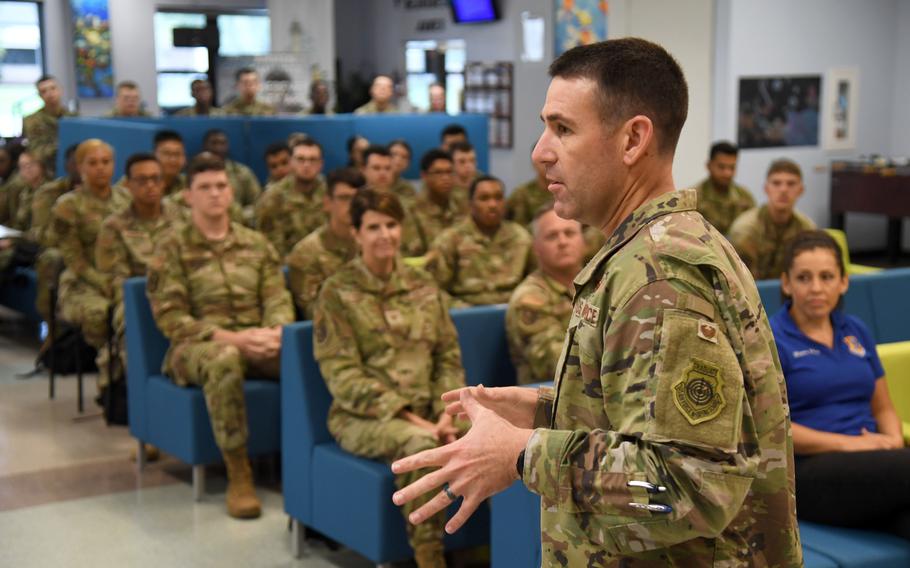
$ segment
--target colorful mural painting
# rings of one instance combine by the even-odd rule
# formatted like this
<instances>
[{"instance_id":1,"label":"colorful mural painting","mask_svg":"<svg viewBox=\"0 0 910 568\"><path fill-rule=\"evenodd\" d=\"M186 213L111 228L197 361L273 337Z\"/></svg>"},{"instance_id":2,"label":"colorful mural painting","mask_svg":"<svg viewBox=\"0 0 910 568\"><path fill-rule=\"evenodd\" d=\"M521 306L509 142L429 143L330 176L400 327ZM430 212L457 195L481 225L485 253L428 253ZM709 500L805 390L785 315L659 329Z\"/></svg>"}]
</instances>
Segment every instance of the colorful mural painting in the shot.
<instances>
[{"instance_id":1,"label":"colorful mural painting","mask_svg":"<svg viewBox=\"0 0 910 568\"><path fill-rule=\"evenodd\" d=\"M113 78L111 48L110 23L108 9L108 0L70 0L74 25L74 40L77 89L79 98L107 98L113 96Z\"/></svg>"},{"instance_id":2,"label":"colorful mural painting","mask_svg":"<svg viewBox=\"0 0 910 568\"><path fill-rule=\"evenodd\" d=\"M555 46L555 52L557 56L567 50L580 45L586 45L607 39L608 0L557 0L556 5Z\"/></svg>"}]
</instances>

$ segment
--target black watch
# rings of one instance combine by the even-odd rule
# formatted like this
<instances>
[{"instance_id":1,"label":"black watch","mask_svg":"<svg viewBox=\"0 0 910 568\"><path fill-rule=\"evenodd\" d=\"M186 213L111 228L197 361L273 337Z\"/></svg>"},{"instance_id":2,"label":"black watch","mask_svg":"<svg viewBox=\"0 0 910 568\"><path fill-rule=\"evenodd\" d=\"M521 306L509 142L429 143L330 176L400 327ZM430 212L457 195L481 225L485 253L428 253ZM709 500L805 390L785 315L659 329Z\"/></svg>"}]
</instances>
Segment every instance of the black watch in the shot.
<instances>
[{"instance_id":1,"label":"black watch","mask_svg":"<svg viewBox=\"0 0 910 568\"><path fill-rule=\"evenodd\" d=\"M523 449L518 456L516 463L516 467L519 479L523 481L523 474L525 458L525 450Z\"/></svg>"}]
</instances>

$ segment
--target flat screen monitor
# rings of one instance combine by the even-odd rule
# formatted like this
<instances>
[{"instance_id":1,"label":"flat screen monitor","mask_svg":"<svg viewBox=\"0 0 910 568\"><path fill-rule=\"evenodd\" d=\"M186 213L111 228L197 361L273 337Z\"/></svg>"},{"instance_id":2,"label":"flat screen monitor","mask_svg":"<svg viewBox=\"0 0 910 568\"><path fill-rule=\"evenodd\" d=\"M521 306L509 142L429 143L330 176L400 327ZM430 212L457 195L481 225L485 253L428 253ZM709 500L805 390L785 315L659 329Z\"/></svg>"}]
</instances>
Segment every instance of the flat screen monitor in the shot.
<instances>
[{"instance_id":1,"label":"flat screen monitor","mask_svg":"<svg viewBox=\"0 0 910 568\"><path fill-rule=\"evenodd\" d=\"M465 24L490 22L498 20L500 18L496 0L450 0L454 23Z\"/></svg>"}]
</instances>

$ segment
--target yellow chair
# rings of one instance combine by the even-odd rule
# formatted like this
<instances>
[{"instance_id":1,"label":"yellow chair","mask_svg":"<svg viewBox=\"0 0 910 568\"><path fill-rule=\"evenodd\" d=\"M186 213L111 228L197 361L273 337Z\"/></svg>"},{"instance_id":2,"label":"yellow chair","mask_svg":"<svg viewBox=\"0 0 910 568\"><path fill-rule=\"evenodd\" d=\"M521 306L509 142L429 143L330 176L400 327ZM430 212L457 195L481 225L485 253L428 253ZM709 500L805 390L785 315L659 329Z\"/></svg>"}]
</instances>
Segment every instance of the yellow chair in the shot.
<instances>
[{"instance_id":1,"label":"yellow chair","mask_svg":"<svg viewBox=\"0 0 910 568\"><path fill-rule=\"evenodd\" d=\"M905 442L910 446L910 341L877 344L877 351L884 368L889 393L898 415L903 424L903 431Z\"/></svg>"},{"instance_id":2,"label":"yellow chair","mask_svg":"<svg viewBox=\"0 0 910 568\"><path fill-rule=\"evenodd\" d=\"M850 257L847 242L846 235L844 231L837 229L827 228L824 230L830 234L838 244L842 252L843 259L847 270L847 275L853 275L877 272L883 270L880 268L863 265L853 264L850 261Z\"/></svg>"}]
</instances>

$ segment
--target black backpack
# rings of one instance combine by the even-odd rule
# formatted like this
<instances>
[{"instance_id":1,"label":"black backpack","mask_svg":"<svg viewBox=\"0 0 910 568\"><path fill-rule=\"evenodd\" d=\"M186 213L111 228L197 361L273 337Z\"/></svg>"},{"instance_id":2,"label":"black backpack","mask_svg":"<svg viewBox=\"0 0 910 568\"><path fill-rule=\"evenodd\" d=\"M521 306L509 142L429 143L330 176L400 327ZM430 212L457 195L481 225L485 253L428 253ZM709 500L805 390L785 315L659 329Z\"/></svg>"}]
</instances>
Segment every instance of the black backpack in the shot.
<instances>
[{"instance_id":1,"label":"black backpack","mask_svg":"<svg viewBox=\"0 0 910 568\"><path fill-rule=\"evenodd\" d=\"M45 368L52 371L56 374L74 374L81 368L82 373L90 373L98 371L94 360L97 354L96 349L86 343L81 332L77 327L69 325L63 325L56 335L56 339L52 342L47 342L38 357L38 363ZM79 363L77 367L77 358Z\"/></svg>"}]
</instances>

